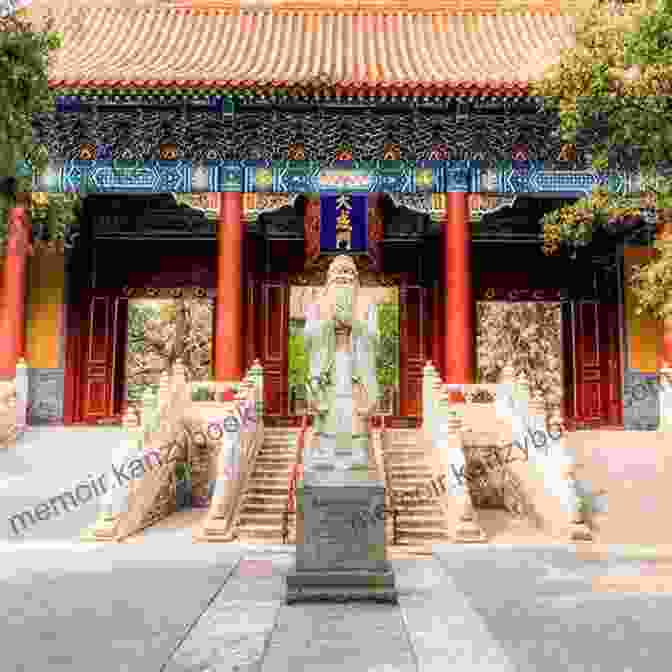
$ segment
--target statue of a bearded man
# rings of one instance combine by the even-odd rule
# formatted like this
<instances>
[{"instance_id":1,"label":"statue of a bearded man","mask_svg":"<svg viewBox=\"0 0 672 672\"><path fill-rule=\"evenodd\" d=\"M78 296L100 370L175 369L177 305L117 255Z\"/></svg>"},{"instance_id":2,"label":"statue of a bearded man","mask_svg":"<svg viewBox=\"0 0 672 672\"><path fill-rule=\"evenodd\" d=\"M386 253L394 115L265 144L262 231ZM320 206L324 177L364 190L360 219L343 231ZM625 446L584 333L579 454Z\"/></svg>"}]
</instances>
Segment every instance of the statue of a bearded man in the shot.
<instances>
[{"instance_id":1,"label":"statue of a bearded man","mask_svg":"<svg viewBox=\"0 0 672 672\"><path fill-rule=\"evenodd\" d=\"M315 305L313 312L308 315L304 335L310 366L309 404L316 416L310 459L306 461L306 466L343 469L368 465L369 436L368 418L374 410L378 396L376 372L376 339L377 331L375 306L370 306L366 322L355 319L359 287L358 270L349 256L337 256L329 267L321 308Z\"/></svg>"}]
</instances>

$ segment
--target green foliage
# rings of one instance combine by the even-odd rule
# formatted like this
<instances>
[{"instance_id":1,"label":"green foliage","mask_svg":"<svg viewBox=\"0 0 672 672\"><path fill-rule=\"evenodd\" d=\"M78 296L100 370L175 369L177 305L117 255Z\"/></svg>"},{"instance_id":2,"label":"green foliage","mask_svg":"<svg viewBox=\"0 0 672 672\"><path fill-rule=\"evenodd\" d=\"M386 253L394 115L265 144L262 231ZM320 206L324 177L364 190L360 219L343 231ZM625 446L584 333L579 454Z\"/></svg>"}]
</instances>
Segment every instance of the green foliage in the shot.
<instances>
[{"instance_id":1,"label":"green foliage","mask_svg":"<svg viewBox=\"0 0 672 672\"><path fill-rule=\"evenodd\" d=\"M599 0L579 3L579 12L575 12L577 25L575 49L564 51L558 63L547 71L542 80L532 83L532 94L544 97L547 105L559 112L563 141L574 144L579 130L593 128L597 121L607 121L607 134L593 148L593 166L604 168L605 158L613 148L637 146L643 165L652 166L661 161L669 161L672 157L672 118L669 107L669 98L672 70L670 38L671 13L669 0L638 0L626 3L620 12L615 11L614 4Z\"/></svg>"},{"instance_id":2,"label":"green foliage","mask_svg":"<svg viewBox=\"0 0 672 672\"><path fill-rule=\"evenodd\" d=\"M55 110L55 95L48 85L48 69L50 52L62 46L62 36L52 31L53 22L48 22L44 31L35 31L32 25L14 16L2 20L0 30L0 175L16 176L17 161L23 159L29 161L36 170L41 171L46 167L47 155L43 147L36 146L33 141L32 123L34 115ZM24 178L19 183L19 191L29 191L29 181Z\"/></svg>"},{"instance_id":3,"label":"green foliage","mask_svg":"<svg viewBox=\"0 0 672 672\"><path fill-rule=\"evenodd\" d=\"M128 339L127 348L130 355L142 355L144 347L144 336L148 320L159 319L159 307L149 304L130 301L128 307ZM129 401L140 401L147 386L129 381L127 385Z\"/></svg>"},{"instance_id":4,"label":"green foliage","mask_svg":"<svg viewBox=\"0 0 672 672\"><path fill-rule=\"evenodd\" d=\"M377 379L380 386L398 386L399 382L399 307L397 301L378 304L378 344L376 361ZM306 384L309 376L309 363L306 355L302 323L291 319L289 327L288 359L289 363L289 383L290 387Z\"/></svg>"},{"instance_id":5,"label":"green foliage","mask_svg":"<svg viewBox=\"0 0 672 672\"><path fill-rule=\"evenodd\" d=\"M34 227L39 227L47 232L49 240L63 240L67 238L69 233L79 228L82 211L82 200L79 193L35 193L31 194L31 218Z\"/></svg>"},{"instance_id":6,"label":"green foliage","mask_svg":"<svg viewBox=\"0 0 672 672\"><path fill-rule=\"evenodd\" d=\"M176 481L190 481L192 477L192 472L190 464L186 463L176 463L175 469Z\"/></svg>"},{"instance_id":7,"label":"green foliage","mask_svg":"<svg viewBox=\"0 0 672 672\"><path fill-rule=\"evenodd\" d=\"M545 99L547 106L559 112L563 141L574 144L580 131L593 128L597 122L607 122L604 136L592 147L593 168L606 171L610 166L609 157L617 149L634 148L644 176L640 206L612 193L595 195L544 217L544 251L552 254L564 244L574 246L588 244L599 227L626 219L645 207L655 207L659 215L672 206L672 183L656 173L659 166L672 160L672 109L670 105L672 90L672 0L636 0L625 3L616 11L617 3L598 0L588 0L572 6L576 21L576 49L564 50L558 63L547 71L542 79L532 84L532 93ZM661 316L672 316L672 255L669 244L657 244L657 256L648 264L636 268L630 281L639 302L639 309Z\"/></svg>"},{"instance_id":8,"label":"green foliage","mask_svg":"<svg viewBox=\"0 0 672 672\"><path fill-rule=\"evenodd\" d=\"M288 356L288 367L289 371L288 375L290 388L298 386L305 385L309 375L309 363L306 354L303 333L303 328L300 322L294 320L290 320L289 331Z\"/></svg>"},{"instance_id":9,"label":"green foliage","mask_svg":"<svg viewBox=\"0 0 672 672\"><path fill-rule=\"evenodd\" d=\"M378 321L378 346L376 367L379 386L398 386L399 382L399 306L398 301L393 302L385 302L378 305L377 317Z\"/></svg>"}]
</instances>

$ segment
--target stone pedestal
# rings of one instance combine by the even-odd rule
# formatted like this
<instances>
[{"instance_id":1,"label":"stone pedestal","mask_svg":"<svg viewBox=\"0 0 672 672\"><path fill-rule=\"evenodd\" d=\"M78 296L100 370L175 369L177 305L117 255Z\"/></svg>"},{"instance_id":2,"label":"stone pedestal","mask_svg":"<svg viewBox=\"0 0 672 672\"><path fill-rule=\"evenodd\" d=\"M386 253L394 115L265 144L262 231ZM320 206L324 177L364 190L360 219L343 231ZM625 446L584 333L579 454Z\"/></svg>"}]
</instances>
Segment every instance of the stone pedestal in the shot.
<instances>
[{"instance_id":1,"label":"stone pedestal","mask_svg":"<svg viewBox=\"0 0 672 672\"><path fill-rule=\"evenodd\" d=\"M343 602L353 600L368 600L397 603L397 594L392 567L386 558L384 526L385 488L368 469L346 471L306 472L303 481L297 486L297 531L296 566L287 577L286 603L310 601Z\"/></svg>"}]
</instances>

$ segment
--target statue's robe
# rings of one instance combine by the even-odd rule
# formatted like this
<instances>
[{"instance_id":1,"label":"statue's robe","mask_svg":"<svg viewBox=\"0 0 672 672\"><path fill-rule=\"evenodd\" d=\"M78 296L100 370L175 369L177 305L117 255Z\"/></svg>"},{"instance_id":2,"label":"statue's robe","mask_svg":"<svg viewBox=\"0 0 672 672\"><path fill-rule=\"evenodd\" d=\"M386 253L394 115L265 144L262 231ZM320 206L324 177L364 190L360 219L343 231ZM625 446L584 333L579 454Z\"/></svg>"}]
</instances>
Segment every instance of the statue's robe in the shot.
<instances>
[{"instance_id":1,"label":"statue's robe","mask_svg":"<svg viewBox=\"0 0 672 672\"><path fill-rule=\"evenodd\" d=\"M368 323L357 321L353 323L350 338L350 348L346 351L336 352L335 320L309 320L304 331L304 340L310 363L311 386L309 390L310 401L316 406L326 408L328 412L316 416L312 449L324 455L333 455L338 452L351 450L364 456L368 455L368 417L358 415L357 409L371 409L378 399L378 387L376 375L376 329L375 310L371 310ZM349 437L344 437L345 430L349 433ZM344 440L349 446L343 445Z\"/></svg>"}]
</instances>

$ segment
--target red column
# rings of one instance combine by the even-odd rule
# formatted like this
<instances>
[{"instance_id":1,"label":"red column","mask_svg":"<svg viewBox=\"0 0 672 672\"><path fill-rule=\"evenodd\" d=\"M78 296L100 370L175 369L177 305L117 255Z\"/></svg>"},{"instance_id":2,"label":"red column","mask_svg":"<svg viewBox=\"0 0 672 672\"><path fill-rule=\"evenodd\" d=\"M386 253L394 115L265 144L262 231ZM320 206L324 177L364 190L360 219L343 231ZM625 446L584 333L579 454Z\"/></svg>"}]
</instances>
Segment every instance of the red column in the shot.
<instances>
[{"instance_id":1,"label":"red column","mask_svg":"<svg viewBox=\"0 0 672 672\"><path fill-rule=\"evenodd\" d=\"M215 337L215 380L220 381L239 381L244 374L243 367L243 260L244 225L242 218L242 198L240 192L227 192L222 194L220 204L218 229L217 286Z\"/></svg>"},{"instance_id":2,"label":"red column","mask_svg":"<svg viewBox=\"0 0 672 672\"><path fill-rule=\"evenodd\" d=\"M468 217L467 194L460 192L447 193L447 208L444 221L444 289L445 293L444 310L444 368L445 382L462 384L474 382L475 364L475 334L474 329L471 254L471 234Z\"/></svg>"},{"instance_id":3,"label":"red column","mask_svg":"<svg viewBox=\"0 0 672 672\"><path fill-rule=\"evenodd\" d=\"M27 257L30 247L30 228L27 207L16 207L9 210L8 219L8 234L5 261L3 271L3 290L2 313L0 317L0 378L11 379L15 378L17 359L25 354L25 318L26 272Z\"/></svg>"}]
</instances>

